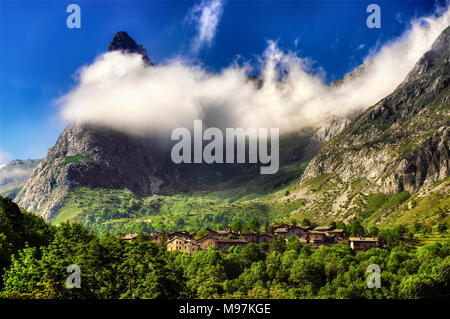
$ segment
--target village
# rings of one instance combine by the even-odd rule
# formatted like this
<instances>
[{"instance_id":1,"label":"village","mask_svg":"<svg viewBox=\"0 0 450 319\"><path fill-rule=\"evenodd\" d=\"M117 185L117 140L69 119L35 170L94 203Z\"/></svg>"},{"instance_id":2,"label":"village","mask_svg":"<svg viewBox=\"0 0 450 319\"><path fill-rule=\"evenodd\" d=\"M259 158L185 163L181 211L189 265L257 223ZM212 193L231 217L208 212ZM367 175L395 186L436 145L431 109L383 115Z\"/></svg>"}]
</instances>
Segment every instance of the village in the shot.
<instances>
[{"instance_id":1,"label":"village","mask_svg":"<svg viewBox=\"0 0 450 319\"><path fill-rule=\"evenodd\" d=\"M192 255L201 250L207 251L211 247L217 247L222 253L226 254L232 246L245 247L248 243L253 243L257 244L264 243L270 244L275 237L280 236L286 240L292 237L297 238L300 242L313 245L314 247L331 246L338 244L345 244L350 245L351 249L364 251L369 249L379 247L379 239L375 237L349 237L343 229L336 229L331 226L319 226L317 227L282 224L271 227L270 233L251 231L235 232L228 229L222 230L215 230L209 229L203 230L204 234L201 238L194 232L179 231L163 233L154 232L143 235L145 240L151 241L157 243L161 243L163 235L168 252L175 250ZM115 235L126 241L132 241L138 239L138 234L134 233L128 234L119 234Z\"/></svg>"}]
</instances>

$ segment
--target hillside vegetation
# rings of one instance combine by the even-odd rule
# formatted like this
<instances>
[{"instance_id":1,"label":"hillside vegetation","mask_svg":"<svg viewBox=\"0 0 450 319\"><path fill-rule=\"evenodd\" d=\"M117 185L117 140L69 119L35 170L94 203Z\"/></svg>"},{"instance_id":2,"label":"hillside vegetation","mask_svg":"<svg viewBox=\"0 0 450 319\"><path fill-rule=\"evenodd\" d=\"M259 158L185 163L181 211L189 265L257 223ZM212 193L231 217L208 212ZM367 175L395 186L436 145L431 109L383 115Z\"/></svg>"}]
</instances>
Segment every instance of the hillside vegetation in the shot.
<instances>
[{"instance_id":1,"label":"hillside vegetation","mask_svg":"<svg viewBox=\"0 0 450 319\"><path fill-rule=\"evenodd\" d=\"M348 245L314 248L309 244L305 245L293 237L287 241L278 236L269 244L248 244L245 248L233 247L224 255L215 247L196 253L192 256L175 251L168 252L165 247L140 239L130 242L109 235L97 236L77 223L71 224L65 223L56 227L44 222L41 218L20 210L10 199L0 197L0 278L0 298L43 299L73 298L77 299L142 298L293 298L335 298L339 299L356 298L378 299L405 298L449 298L450 272L450 242L429 244L417 249L403 245L398 236L404 233L403 227L380 231L380 236L386 236L390 249L373 248L365 252L353 252ZM68 275L66 266L75 264L80 267L80 289L68 289L66 283ZM380 288L370 289L367 282L373 282L366 267L376 263L380 268Z\"/></svg>"}]
</instances>

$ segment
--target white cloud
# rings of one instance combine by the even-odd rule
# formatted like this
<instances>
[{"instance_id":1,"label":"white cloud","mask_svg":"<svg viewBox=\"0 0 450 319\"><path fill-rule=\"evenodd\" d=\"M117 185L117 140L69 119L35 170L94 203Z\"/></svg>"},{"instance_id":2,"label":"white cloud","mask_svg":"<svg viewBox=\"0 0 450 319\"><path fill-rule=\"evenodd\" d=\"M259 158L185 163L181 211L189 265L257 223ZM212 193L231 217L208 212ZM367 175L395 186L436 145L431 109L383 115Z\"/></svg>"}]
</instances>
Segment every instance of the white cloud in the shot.
<instances>
[{"instance_id":1,"label":"white cloud","mask_svg":"<svg viewBox=\"0 0 450 319\"><path fill-rule=\"evenodd\" d=\"M0 168L4 166L10 159L11 158L10 154L5 151L1 150L0 151Z\"/></svg>"},{"instance_id":2,"label":"white cloud","mask_svg":"<svg viewBox=\"0 0 450 319\"><path fill-rule=\"evenodd\" d=\"M368 56L366 68L357 76L348 78L339 86L328 86L323 83L323 76L311 74L309 59L300 58L291 52L283 52L271 41L261 58L261 69L262 87L258 89L257 82L248 80L248 67L231 66L218 73L210 73L197 66L188 65L180 59L153 67L146 67L138 55L109 52L104 54L91 65L81 69L79 86L62 98L62 114L65 119L95 123L138 134L161 134L168 137L175 127L192 127L194 119L203 119L204 123L218 127L253 127L280 128L281 133L321 124L331 116L353 116L365 110L393 91L403 80L419 59L431 46L435 39L450 23L450 10L441 16L423 18L413 22L409 31L401 37L390 42ZM423 27L424 21L429 26Z\"/></svg>"},{"instance_id":3,"label":"white cloud","mask_svg":"<svg viewBox=\"0 0 450 319\"><path fill-rule=\"evenodd\" d=\"M0 172L0 185L3 185L12 181L22 180L27 178L30 174L31 172L32 171L25 168L13 168L7 167L9 168L1 171ZM1 165L0 168L1 168L5 165Z\"/></svg>"},{"instance_id":4,"label":"white cloud","mask_svg":"<svg viewBox=\"0 0 450 319\"><path fill-rule=\"evenodd\" d=\"M202 47L207 46L211 46L216 33L217 29L223 10L224 4L224 0L202 0L200 3L195 5L190 11L188 15L188 19L190 23L195 23L197 33L194 39L192 44L192 48L194 52L198 52Z\"/></svg>"},{"instance_id":5,"label":"white cloud","mask_svg":"<svg viewBox=\"0 0 450 319\"><path fill-rule=\"evenodd\" d=\"M360 44L356 50L360 50L364 48L365 48L365 44Z\"/></svg>"}]
</instances>

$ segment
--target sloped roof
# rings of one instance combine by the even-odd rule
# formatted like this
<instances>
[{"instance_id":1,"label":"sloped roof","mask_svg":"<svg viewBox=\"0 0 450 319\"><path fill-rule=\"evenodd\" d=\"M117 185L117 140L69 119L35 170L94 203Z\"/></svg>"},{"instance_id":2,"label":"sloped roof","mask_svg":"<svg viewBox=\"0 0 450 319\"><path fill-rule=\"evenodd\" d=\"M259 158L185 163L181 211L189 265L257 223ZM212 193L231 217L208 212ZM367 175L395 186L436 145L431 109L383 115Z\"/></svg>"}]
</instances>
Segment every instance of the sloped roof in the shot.
<instances>
[{"instance_id":1,"label":"sloped roof","mask_svg":"<svg viewBox=\"0 0 450 319\"><path fill-rule=\"evenodd\" d=\"M326 235L325 232L322 231L310 230L309 229L308 233L313 234L321 234Z\"/></svg>"},{"instance_id":2,"label":"sloped roof","mask_svg":"<svg viewBox=\"0 0 450 319\"><path fill-rule=\"evenodd\" d=\"M216 240L220 239L220 237L214 234L208 233L210 234L208 234L205 236L195 241L199 242L210 238L212 239L216 239Z\"/></svg>"},{"instance_id":3,"label":"sloped roof","mask_svg":"<svg viewBox=\"0 0 450 319\"><path fill-rule=\"evenodd\" d=\"M351 241L368 242L378 242L379 240L378 238L374 237L350 237L349 240Z\"/></svg>"},{"instance_id":4,"label":"sloped roof","mask_svg":"<svg viewBox=\"0 0 450 319\"><path fill-rule=\"evenodd\" d=\"M125 235L124 235L122 239L126 239L125 240L137 238L137 233L130 233Z\"/></svg>"},{"instance_id":5,"label":"sloped roof","mask_svg":"<svg viewBox=\"0 0 450 319\"><path fill-rule=\"evenodd\" d=\"M331 226L319 226L313 229L316 231L326 231L333 230L333 227Z\"/></svg>"},{"instance_id":6,"label":"sloped roof","mask_svg":"<svg viewBox=\"0 0 450 319\"><path fill-rule=\"evenodd\" d=\"M264 236L274 237L270 234L266 233L261 233L260 235L259 233L259 237Z\"/></svg>"},{"instance_id":7,"label":"sloped roof","mask_svg":"<svg viewBox=\"0 0 450 319\"><path fill-rule=\"evenodd\" d=\"M248 241L240 239L233 239L223 238L219 238L215 241L217 242L228 243L248 243Z\"/></svg>"},{"instance_id":8,"label":"sloped roof","mask_svg":"<svg viewBox=\"0 0 450 319\"><path fill-rule=\"evenodd\" d=\"M166 242L167 243L177 240L179 240L189 243L193 245L195 245L199 246L198 244L188 239L186 239L182 237L175 236L175 237L171 239Z\"/></svg>"},{"instance_id":9,"label":"sloped roof","mask_svg":"<svg viewBox=\"0 0 450 319\"><path fill-rule=\"evenodd\" d=\"M336 229L328 231L329 232L333 233L344 232L344 230L342 229Z\"/></svg>"},{"instance_id":10,"label":"sloped roof","mask_svg":"<svg viewBox=\"0 0 450 319\"><path fill-rule=\"evenodd\" d=\"M258 233L254 231L250 230L247 231L243 232L242 231L241 235L257 235Z\"/></svg>"}]
</instances>

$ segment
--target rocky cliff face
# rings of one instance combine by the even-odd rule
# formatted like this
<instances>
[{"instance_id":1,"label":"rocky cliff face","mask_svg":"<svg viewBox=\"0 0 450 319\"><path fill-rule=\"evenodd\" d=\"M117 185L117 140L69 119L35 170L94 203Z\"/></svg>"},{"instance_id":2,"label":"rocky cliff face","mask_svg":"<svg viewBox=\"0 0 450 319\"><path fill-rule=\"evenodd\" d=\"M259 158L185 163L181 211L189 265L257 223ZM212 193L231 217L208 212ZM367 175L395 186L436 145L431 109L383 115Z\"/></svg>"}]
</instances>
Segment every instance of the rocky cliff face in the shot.
<instances>
[{"instance_id":1,"label":"rocky cliff face","mask_svg":"<svg viewBox=\"0 0 450 319\"><path fill-rule=\"evenodd\" d=\"M29 210L36 211L47 220L51 219L57 212L67 192L76 187L105 188L111 189L118 188L128 188L137 194L146 195L154 193L159 190L162 180L157 177L164 161L158 157L162 150L157 143L151 144L150 140L126 135L106 128L76 123L72 123L63 131L55 145L48 152L45 158L34 171L23 187L17 198L21 206Z\"/></svg>"},{"instance_id":2,"label":"rocky cliff face","mask_svg":"<svg viewBox=\"0 0 450 319\"><path fill-rule=\"evenodd\" d=\"M318 129L317 129L312 138L314 140L320 142L326 142L330 141L333 137L337 135L341 132L349 125L351 121L349 119L341 118L335 118L330 120L330 122L326 124Z\"/></svg>"},{"instance_id":3,"label":"rocky cliff face","mask_svg":"<svg viewBox=\"0 0 450 319\"><path fill-rule=\"evenodd\" d=\"M402 84L391 94L363 113L342 132L329 142L310 163L301 180L301 184L323 174L334 174L345 183L364 178L376 186L378 192L393 194L405 190L411 193L415 193L425 186L449 176L449 162L450 86L450 27L448 27L433 44L432 49L421 58Z\"/></svg>"}]
</instances>

